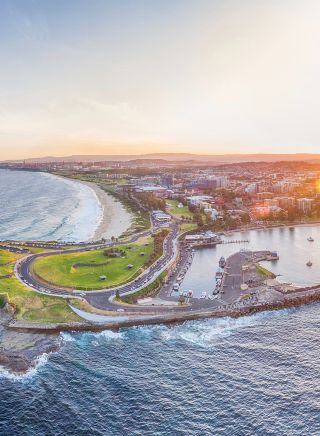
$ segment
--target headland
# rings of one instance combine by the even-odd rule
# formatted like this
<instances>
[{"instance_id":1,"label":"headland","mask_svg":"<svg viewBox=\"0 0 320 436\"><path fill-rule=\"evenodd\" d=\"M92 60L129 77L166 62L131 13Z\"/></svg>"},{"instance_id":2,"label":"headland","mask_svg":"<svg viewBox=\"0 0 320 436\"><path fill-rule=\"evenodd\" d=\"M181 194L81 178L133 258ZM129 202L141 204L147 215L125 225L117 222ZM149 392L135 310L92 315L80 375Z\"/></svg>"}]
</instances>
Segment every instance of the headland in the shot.
<instances>
[{"instance_id":1,"label":"headland","mask_svg":"<svg viewBox=\"0 0 320 436\"><path fill-rule=\"evenodd\" d=\"M111 219L116 216L118 221L124 206L109 196L105 191L91 181L85 180L81 182L93 188L104 210L104 217L92 240L81 244L69 244L35 241L2 243L3 264L14 265L14 273L12 285L33 298L38 299L36 305L42 305L46 315L37 318L25 311L25 301L16 298L13 292L6 293L1 316L2 321L1 334L3 341L0 364L15 372L25 372L27 367L35 365L40 354L56 350L61 343L58 334L64 331L95 331L140 325L163 323L167 324L213 317L236 317L250 315L257 312L307 304L320 300L320 289L318 285L301 287L284 284L276 280L275 275L259 263L266 260L277 261L277 252L265 250L245 250L232 246L232 252L219 266L214 284L201 292L191 289L182 289L184 278L193 262L194 253L199 249L199 238L185 238L199 231L194 223L185 223L176 210L168 210L166 214L155 214L150 210L151 227L140 228L118 241L116 232L107 240L106 235ZM148 204L144 203L140 197L125 193L120 188L117 192L124 202L134 203L138 211L149 214ZM223 236L211 232L210 247L223 243ZM53 317L50 306L59 306L59 313ZM200 247L208 245L201 241Z\"/></svg>"}]
</instances>

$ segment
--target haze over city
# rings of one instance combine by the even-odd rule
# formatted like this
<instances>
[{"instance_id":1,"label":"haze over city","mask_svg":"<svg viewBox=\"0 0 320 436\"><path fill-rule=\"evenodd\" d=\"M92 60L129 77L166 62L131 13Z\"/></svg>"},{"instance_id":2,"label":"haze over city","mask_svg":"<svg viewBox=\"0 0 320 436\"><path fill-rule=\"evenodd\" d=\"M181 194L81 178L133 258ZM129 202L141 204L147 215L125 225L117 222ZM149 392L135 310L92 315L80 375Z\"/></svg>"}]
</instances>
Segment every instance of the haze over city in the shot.
<instances>
[{"instance_id":1,"label":"haze over city","mask_svg":"<svg viewBox=\"0 0 320 436\"><path fill-rule=\"evenodd\" d=\"M11 0L0 3L0 53L2 60L0 78L0 139L2 160L52 155L64 156L72 154L134 154L154 152L186 152L212 154L235 153L277 153L318 152L320 141L318 115L320 96L319 76L320 70L318 51L320 40L320 5L318 1L274 0L263 2L253 0L235 1L191 0L141 1L33 1Z\"/></svg>"}]
</instances>

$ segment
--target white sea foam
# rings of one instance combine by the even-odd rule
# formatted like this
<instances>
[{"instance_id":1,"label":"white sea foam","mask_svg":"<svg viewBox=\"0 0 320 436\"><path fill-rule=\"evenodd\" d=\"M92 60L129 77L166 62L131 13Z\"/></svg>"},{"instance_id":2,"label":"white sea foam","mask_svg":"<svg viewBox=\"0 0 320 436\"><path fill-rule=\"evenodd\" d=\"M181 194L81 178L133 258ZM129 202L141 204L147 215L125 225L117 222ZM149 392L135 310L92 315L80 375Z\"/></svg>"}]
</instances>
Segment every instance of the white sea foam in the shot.
<instances>
[{"instance_id":1,"label":"white sea foam","mask_svg":"<svg viewBox=\"0 0 320 436\"><path fill-rule=\"evenodd\" d=\"M69 218L69 224L71 227L71 232L67 239L77 242L89 240L93 237L96 230L100 224L103 218L103 208L95 191L90 187L76 181L61 178L60 180L64 183L74 188L78 199L78 203L74 210L74 212Z\"/></svg>"},{"instance_id":2,"label":"white sea foam","mask_svg":"<svg viewBox=\"0 0 320 436\"><path fill-rule=\"evenodd\" d=\"M93 335L95 338L102 339L108 341L110 341L122 339L124 338L124 333L119 331L116 332L111 330L105 330L103 331L98 333L94 333Z\"/></svg>"},{"instance_id":3,"label":"white sea foam","mask_svg":"<svg viewBox=\"0 0 320 436\"><path fill-rule=\"evenodd\" d=\"M0 236L4 239L26 239L61 240L78 242L90 239L100 224L103 217L103 209L98 197L92 188L76 181L67 179L46 173L38 173L20 172L0 170L0 183L7 188L0 195L0 201L4 206L0 212ZM19 215L15 212L19 207Z\"/></svg>"},{"instance_id":4,"label":"white sea foam","mask_svg":"<svg viewBox=\"0 0 320 436\"><path fill-rule=\"evenodd\" d=\"M62 340L64 343L69 342L75 342L76 339L69 333L63 332L59 334L61 335L60 336Z\"/></svg>"},{"instance_id":5,"label":"white sea foam","mask_svg":"<svg viewBox=\"0 0 320 436\"><path fill-rule=\"evenodd\" d=\"M166 327L168 326L146 327L151 333L157 334L162 340L170 342L173 341L183 341L206 348L215 347L222 339L227 337L242 329L249 328L258 324L262 324L268 318L276 316L283 316L289 311L285 310L274 312L265 312L254 315L237 318L226 317L215 319L210 319L203 321L188 321L180 325ZM144 332L145 337L147 332Z\"/></svg>"},{"instance_id":6,"label":"white sea foam","mask_svg":"<svg viewBox=\"0 0 320 436\"><path fill-rule=\"evenodd\" d=\"M0 366L0 379L3 378L11 380L16 382L27 381L31 379L38 373L39 369L45 365L48 361L48 359L51 353L44 353L36 359L35 364L24 373L14 373L7 370L7 369Z\"/></svg>"}]
</instances>

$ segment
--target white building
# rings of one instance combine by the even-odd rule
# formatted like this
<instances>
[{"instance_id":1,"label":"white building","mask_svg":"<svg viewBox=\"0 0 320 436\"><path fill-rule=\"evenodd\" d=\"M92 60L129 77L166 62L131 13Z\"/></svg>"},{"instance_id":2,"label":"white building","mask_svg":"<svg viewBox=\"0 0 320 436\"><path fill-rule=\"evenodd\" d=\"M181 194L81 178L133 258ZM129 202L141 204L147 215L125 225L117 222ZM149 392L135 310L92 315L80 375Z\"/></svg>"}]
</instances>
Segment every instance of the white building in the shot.
<instances>
[{"instance_id":1,"label":"white building","mask_svg":"<svg viewBox=\"0 0 320 436\"><path fill-rule=\"evenodd\" d=\"M245 192L249 194L255 194L257 192L258 188L256 183L252 183L248 185L247 185L245 189Z\"/></svg>"},{"instance_id":2,"label":"white building","mask_svg":"<svg viewBox=\"0 0 320 436\"><path fill-rule=\"evenodd\" d=\"M171 220L171 216L160 210L153 210L151 214L153 219L158 222L165 223L163 222L168 222Z\"/></svg>"},{"instance_id":3,"label":"white building","mask_svg":"<svg viewBox=\"0 0 320 436\"><path fill-rule=\"evenodd\" d=\"M221 242L221 240L220 236L216 234L211 231L208 231L204 232L188 235L185 236L185 241L188 243L217 243Z\"/></svg>"},{"instance_id":4,"label":"white building","mask_svg":"<svg viewBox=\"0 0 320 436\"><path fill-rule=\"evenodd\" d=\"M216 209L212 208L205 208L204 211L204 213L209 214L211 218L214 222L217 219L218 215L218 211Z\"/></svg>"},{"instance_id":5,"label":"white building","mask_svg":"<svg viewBox=\"0 0 320 436\"><path fill-rule=\"evenodd\" d=\"M304 213L307 213L311 211L312 209L313 200L308 198L301 198L297 199L297 205L298 209Z\"/></svg>"},{"instance_id":6,"label":"white building","mask_svg":"<svg viewBox=\"0 0 320 436\"><path fill-rule=\"evenodd\" d=\"M202 195L204 196L193 196L187 197L187 203L190 205L192 205L204 208L210 208L210 203L209 203L212 199L212 197L210 196L206 196Z\"/></svg>"}]
</instances>

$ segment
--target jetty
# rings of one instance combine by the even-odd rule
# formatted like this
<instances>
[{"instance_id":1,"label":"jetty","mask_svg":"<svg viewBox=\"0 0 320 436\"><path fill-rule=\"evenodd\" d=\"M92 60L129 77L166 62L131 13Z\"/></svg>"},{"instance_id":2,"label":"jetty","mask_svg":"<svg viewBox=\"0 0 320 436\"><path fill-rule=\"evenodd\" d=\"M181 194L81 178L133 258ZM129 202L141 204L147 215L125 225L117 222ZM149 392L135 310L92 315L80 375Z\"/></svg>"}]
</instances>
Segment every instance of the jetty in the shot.
<instances>
[{"instance_id":1,"label":"jetty","mask_svg":"<svg viewBox=\"0 0 320 436\"><path fill-rule=\"evenodd\" d=\"M237 244L248 243L251 241L247 240L224 240L219 243L224 244Z\"/></svg>"}]
</instances>

